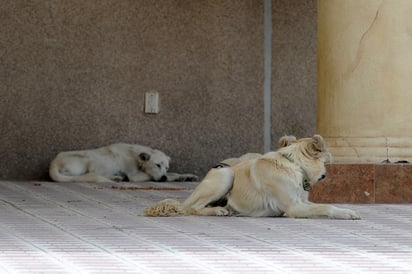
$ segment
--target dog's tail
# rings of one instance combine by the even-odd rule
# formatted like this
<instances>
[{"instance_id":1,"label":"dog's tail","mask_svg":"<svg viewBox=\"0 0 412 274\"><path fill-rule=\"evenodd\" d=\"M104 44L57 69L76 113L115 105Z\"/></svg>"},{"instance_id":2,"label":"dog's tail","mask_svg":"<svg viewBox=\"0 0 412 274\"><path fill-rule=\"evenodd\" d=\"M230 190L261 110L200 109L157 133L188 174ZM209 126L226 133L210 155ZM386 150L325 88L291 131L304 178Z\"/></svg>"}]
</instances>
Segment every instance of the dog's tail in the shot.
<instances>
[{"instance_id":1,"label":"dog's tail","mask_svg":"<svg viewBox=\"0 0 412 274\"><path fill-rule=\"evenodd\" d=\"M149 207L144 210L144 216L151 217L170 217L186 215L182 203L176 200L172 199L165 199Z\"/></svg>"},{"instance_id":2,"label":"dog's tail","mask_svg":"<svg viewBox=\"0 0 412 274\"><path fill-rule=\"evenodd\" d=\"M61 174L59 165L57 160L55 159L50 163L49 170L49 175L51 179L57 182L70 182L72 181L72 177L70 176L66 176L62 174Z\"/></svg>"}]
</instances>

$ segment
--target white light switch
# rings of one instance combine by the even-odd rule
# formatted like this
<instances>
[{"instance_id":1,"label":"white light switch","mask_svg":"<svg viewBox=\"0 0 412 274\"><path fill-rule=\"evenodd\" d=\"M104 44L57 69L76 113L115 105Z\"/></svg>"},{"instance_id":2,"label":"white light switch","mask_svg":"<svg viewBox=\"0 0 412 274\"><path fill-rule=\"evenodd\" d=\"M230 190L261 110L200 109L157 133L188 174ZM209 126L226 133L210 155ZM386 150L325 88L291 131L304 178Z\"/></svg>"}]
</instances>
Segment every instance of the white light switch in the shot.
<instances>
[{"instance_id":1,"label":"white light switch","mask_svg":"<svg viewBox=\"0 0 412 274\"><path fill-rule=\"evenodd\" d=\"M153 90L145 93L145 113L150 113L155 114L159 113L159 94L157 91Z\"/></svg>"}]
</instances>

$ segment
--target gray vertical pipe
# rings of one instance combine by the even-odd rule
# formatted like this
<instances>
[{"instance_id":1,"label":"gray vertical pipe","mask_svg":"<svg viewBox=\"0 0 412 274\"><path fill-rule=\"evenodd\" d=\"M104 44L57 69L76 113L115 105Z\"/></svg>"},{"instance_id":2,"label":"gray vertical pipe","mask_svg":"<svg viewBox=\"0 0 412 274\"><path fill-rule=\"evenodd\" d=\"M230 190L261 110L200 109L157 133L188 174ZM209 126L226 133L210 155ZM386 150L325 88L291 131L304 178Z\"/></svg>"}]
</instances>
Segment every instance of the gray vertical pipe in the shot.
<instances>
[{"instance_id":1,"label":"gray vertical pipe","mask_svg":"<svg viewBox=\"0 0 412 274\"><path fill-rule=\"evenodd\" d=\"M264 0L264 152L267 152L271 150L271 92L272 56L272 0Z\"/></svg>"}]
</instances>

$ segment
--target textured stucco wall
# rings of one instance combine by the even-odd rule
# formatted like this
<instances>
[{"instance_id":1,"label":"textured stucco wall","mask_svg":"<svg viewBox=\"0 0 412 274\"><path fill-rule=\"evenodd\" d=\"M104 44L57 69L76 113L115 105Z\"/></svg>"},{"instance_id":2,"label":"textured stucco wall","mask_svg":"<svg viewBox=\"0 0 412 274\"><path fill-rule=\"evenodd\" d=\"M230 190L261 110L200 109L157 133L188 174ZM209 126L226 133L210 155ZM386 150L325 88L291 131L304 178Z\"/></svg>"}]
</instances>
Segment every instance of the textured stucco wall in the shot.
<instances>
[{"instance_id":1,"label":"textured stucco wall","mask_svg":"<svg viewBox=\"0 0 412 274\"><path fill-rule=\"evenodd\" d=\"M317 61L317 4L315 0L273 0L273 17L272 90L272 129L273 143L275 143L280 136L287 134L293 134L299 137L304 137L313 135L316 131L316 125Z\"/></svg>"},{"instance_id":2,"label":"textured stucco wall","mask_svg":"<svg viewBox=\"0 0 412 274\"><path fill-rule=\"evenodd\" d=\"M263 152L263 1L255 0L180 0L134 1L104 0L41 1L5 0L0 2L0 119L1 124L0 147L0 179L47 179L48 163L59 151L92 148L116 142L140 143L163 150L172 157L172 170L180 172L192 172L202 175L217 161L249 151ZM273 0L273 143L284 133L300 135L314 134L316 110L316 1L288 0L279 1ZM156 89L160 95L160 113L156 115L144 114L144 92Z\"/></svg>"}]
</instances>

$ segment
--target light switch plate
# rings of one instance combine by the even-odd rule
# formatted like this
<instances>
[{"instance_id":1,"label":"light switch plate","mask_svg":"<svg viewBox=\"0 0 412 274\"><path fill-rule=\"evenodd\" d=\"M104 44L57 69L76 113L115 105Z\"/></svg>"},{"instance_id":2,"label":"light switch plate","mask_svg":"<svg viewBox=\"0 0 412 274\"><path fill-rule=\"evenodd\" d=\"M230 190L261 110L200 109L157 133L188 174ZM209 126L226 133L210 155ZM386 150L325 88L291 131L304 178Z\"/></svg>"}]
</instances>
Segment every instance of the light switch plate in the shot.
<instances>
[{"instance_id":1,"label":"light switch plate","mask_svg":"<svg viewBox=\"0 0 412 274\"><path fill-rule=\"evenodd\" d=\"M153 90L152 91L146 92L145 95L145 113L148 113L155 114L159 113L159 94L157 91Z\"/></svg>"}]
</instances>

